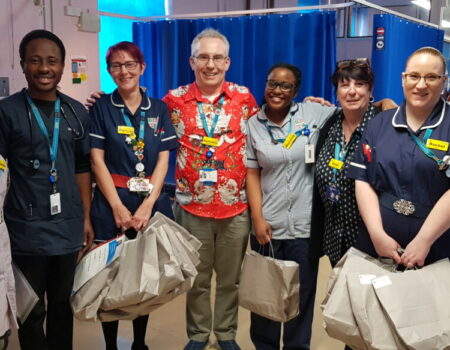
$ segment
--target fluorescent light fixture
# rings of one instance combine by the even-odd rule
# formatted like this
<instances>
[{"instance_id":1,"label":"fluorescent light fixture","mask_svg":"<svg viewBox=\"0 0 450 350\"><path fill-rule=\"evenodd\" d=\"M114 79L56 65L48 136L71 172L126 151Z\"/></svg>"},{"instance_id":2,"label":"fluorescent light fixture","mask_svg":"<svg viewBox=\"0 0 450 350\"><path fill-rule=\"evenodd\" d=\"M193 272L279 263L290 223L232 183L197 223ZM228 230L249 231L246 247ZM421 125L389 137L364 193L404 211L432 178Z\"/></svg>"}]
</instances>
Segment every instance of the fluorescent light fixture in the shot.
<instances>
[{"instance_id":1,"label":"fluorescent light fixture","mask_svg":"<svg viewBox=\"0 0 450 350\"><path fill-rule=\"evenodd\" d=\"M430 1L428 0L412 0L411 2L416 5L425 9L430 10L431 6Z\"/></svg>"},{"instance_id":2,"label":"fluorescent light fixture","mask_svg":"<svg viewBox=\"0 0 450 350\"><path fill-rule=\"evenodd\" d=\"M444 28L450 28L450 21L444 20L442 20L441 23L441 27Z\"/></svg>"}]
</instances>

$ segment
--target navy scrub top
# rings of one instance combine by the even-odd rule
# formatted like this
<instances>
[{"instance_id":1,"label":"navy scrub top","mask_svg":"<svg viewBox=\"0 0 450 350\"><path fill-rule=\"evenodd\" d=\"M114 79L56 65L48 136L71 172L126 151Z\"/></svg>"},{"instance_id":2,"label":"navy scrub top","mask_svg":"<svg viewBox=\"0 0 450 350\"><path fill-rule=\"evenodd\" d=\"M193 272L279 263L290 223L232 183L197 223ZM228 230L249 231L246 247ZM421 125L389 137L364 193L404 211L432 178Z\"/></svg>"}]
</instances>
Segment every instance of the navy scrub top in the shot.
<instances>
[{"instance_id":1,"label":"navy scrub top","mask_svg":"<svg viewBox=\"0 0 450 350\"><path fill-rule=\"evenodd\" d=\"M351 178L368 182L379 196L382 192L387 192L398 198L404 199L420 205L432 208L439 199L450 187L450 170L444 171L439 170L436 162L425 155L409 134L414 132L407 126L405 110L405 102L399 108L381 113L371 121L362 137L359 148L353 161L350 165L348 175ZM385 231L391 236L404 248L415 236L426 219L399 214L380 205L380 210ZM427 129L433 129L430 139L450 142L450 106L444 100L440 100L424 125L414 133L422 140ZM433 245L426 260L427 264L442 258L450 257L450 230L442 235ZM362 227L357 247L376 257L375 250L366 229ZM441 159L450 153L450 148L446 151L431 149L435 155ZM363 150L366 145L370 146L370 160Z\"/></svg>"},{"instance_id":2,"label":"navy scrub top","mask_svg":"<svg viewBox=\"0 0 450 350\"><path fill-rule=\"evenodd\" d=\"M57 190L61 197L61 214L50 215L50 194L54 191L49 179L51 164L48 142L38 125L26 100L24 90L0 101L0 153L9 161L10 177L10 187L5 200L4 213L10 236L12 252L15 255L33 255L42 256L63 255L75 252L81 248L84 219L79 189L76 183L76 174L90 172L89 159L89 116L82 104L66 95L58 92L61 102L61 114L59 143L56 165L58 172ZM48 117L41 113L48 129L49 135L53 135L54 115ZM33 100L42 113L49 104L42 101ZM31 160L39 160L40 166L36 169L32 168Z\"/></svg>"},{"instance_id":3,"label":"navy scrub top","mask_svg":"<svg viewBox=\"0 0 450 350\"><path fill-rule=\"evenodd\" d=\"M142 91L142 103L133 116L125 105L117 89L113 93L104 95L96 102L91 111L91 123L90 130L91 148L104 149L105 163L110 173L132 177L136 176L135 166L138 160L132 149L132 145L125 143L126 135L118 133L118 126L126 126L122 110L127 114L138 137L141 115L141 111L145 113L144 157L143 162L147 176L151 176L157 163L159 152L176 149L178 145L177 138L168 113L166 104L161 100L150 98ZM95 191L91 211L91 219L97 240L106 240L115 237L121 230L116 227L112 211L106 199L97 186ZM123 204L133 213L134 213L145 198L124 188L116 188ZM159 210L166 215L171 216L170 205L167 198L161 198L168 195L162 193L155 204L153 211Z\"/></svg>"}]
</instances>

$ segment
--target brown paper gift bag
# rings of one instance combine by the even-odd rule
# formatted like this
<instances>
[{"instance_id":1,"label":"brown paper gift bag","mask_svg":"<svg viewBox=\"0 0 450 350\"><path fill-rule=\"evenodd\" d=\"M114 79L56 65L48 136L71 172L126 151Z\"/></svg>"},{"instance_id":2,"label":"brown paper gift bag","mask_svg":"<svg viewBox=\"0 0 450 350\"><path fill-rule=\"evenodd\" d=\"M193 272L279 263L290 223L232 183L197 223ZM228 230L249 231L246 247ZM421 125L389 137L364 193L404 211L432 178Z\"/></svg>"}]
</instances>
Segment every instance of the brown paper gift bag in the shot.
<instances>
[{"instance_id":1,"label":"brown paper gift bag","mask_svg":"<svg viewBox=\"0 0 450 350\"><path fill-rule=\"evenodd\" d=\"M407 345L409 349L426 350L435 350L450 349L450 260L444 259L419 269L406 271L402 273L388 274L371 281L380 302L398 334Z\"/></svg>"},{"instance_id":2,"label":"brown paper gift bag","mask_svg":"<svg viewBox=\"0 0 450 350\"><path fill-rule=\"evenodd\" d=\"M285 322L295 317L299 314L299 265L293 261L280 260L265 256L254 251L246 253L243 264L239 288L239 305L257 314L275 321Z\"/></svg>"},{"instance_id":3,"label":"brown paper gift bag","mask_svg":"<svg viewBox=\"0 0 450 350\"><path fill-rule=\"evenodd\" d=\"M332 272L328 286L327 294L324 301L321 305L323 312L324 327L328 335L333 338L340 340L354 349L367 349L353 314L351 307L350 299L347 287L346 275L351 272L383 274L387 271L383 268L384 264L372 257L352 247L338 263Z\"/></svg>"},{"instance_id":4,"label":"brown paper gift bag","mask_svg":"<svg viewBox=\"0 0 450 350\"><path fill-rule=\"evenodd\" d=\"M391 326L390 322L378 300L372 285L371 281L378 276L374 274L348 273L346 277L347 281L347 285L352 311L357 324L358 328L368 350L409 350L398 336L395 331Z\"/></svg>"},{"instance_id":5,"label":"brown paper gift bag","mask_svg":"<svg viewBox=\"0 0 450 350\"><path fill-rule=\"evenodd\" d=\"M146 232L145 234L139 233L135 239L126 241L118 259L119 269L101 306L102 310L111 310L131 305L137 304L150 297L158 295L158 290L160 274L158 260L158 253L155 233Z\"/></svg>"}]
</instances>

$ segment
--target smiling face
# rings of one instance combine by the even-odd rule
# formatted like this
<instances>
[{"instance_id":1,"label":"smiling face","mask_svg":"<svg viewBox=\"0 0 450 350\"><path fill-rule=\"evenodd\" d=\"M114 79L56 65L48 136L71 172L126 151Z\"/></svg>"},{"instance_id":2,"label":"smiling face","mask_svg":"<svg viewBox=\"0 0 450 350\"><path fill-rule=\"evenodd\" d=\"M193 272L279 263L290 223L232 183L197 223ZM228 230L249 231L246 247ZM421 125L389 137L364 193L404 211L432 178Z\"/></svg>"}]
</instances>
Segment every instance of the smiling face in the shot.
<instances>
[{"instance_id":1,"label":"smiling face","mask_svg":"<svg viewBox=\"0 0 450 350\"><path fill-rule=\"evenodd\" d=\"M296 95L298 90L296 83L295 77L292 71L286 68L274 68L268 76L264 95L269 113L271 112L287 114L291 105L292 101Z\"/></svg>"},{"instance_id":2,"label":"smiling face","mask_svg":"<svg viewBox=\"0 0 450 350\"><path fill-rule=\"evenodd\" d=\"M422 112L428 115L432 110L439 100L447 78L442 76L445 74L444 67L440 58L436 56L426 53L420 53L411 57L405 68L405 73L402 77L402 83L407 109ZM428 77L429 76L439 77L433 81L425 81L424 77ZM414 82L408 75L416 76L420 76L419 81Z\"/></svg>"},{"instance_id":3,"label":"smiling face","mask_svg":"<svg viewBox=\"0 0 450 350\"><path fill-rule=\"evenodd\" d=\"M228 56L227 47L221 39L210 37L205 37L199 40L196 50L190 58L190 63L191 67L194 72L197 85L202 93L206 95L212 95L219 92L225 80L225 74L229 68L230 64L230 60ZM206 63L198 59L199 57L208 57L209 58ZM222 60L217 60L217 58L225 58ZM219 61L218 63L214 61Z\"/></svg>"},{"instance_id":4,"label":"smiling face","mask_svg":"<svg viewBox=\"0 0 450 350\"><path fill-rule=\"evenodd\" d=\"M122 50L112 53L110 60L110 64L109 71L114 81L118 87L119 92L127 93L139 90L139 82L140 76L144 73L145 69L145 63L141 64L136 62L136 60L127 52Z\"/></svg>"},{"instance_id":5,"label":"smiling face","mask_svg":"<svg viewBox=\"0 0 450 350\"><path fill-rule=\"evenodd\" d=\"M28 90L31 97L42 100L56 100L56 88L61 79L64 67L64 63L61 57L61 52L56 43L50 40L41 38L32 40L27 44L24 59L21 63L22 69L28 84Z\"/></svg>"},{"instance_id":6,"label":"smiling face","mask_svg":"<svg viewBox=\"0 0 450 350\"><path fill-rule=\"evenodd\" d=\"M371 91L368 84L362 81L350 78L339 82L337 88L337 98L345 114L351 112L356 112L365 113L368 107L371 95Z\"/></svg>"}]
</instances>

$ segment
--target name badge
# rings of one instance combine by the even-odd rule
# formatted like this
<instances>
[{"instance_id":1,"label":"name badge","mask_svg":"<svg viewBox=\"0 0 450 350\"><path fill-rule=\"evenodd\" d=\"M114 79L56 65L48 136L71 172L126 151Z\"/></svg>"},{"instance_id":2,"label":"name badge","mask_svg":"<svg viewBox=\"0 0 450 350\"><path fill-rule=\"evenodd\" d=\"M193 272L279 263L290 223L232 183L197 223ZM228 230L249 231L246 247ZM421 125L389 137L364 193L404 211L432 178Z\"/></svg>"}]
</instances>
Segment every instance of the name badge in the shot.
<instances>
[{"instance_id":1,"label":"name badge","mask_svg":"<svg viewBox=\"0 0 450 350\"><path fill-rule=\"evenodd\" d=\"M217 170L210 168L204 168L199 171L199 177L201 182L205 185L214 185L217 181Z\"/></svg>"},{"instance_id":2,"label":"name badge","mask_svg":"<svg viewBox=\"0 0 450 350\"><path fill-rule=\"evenodd\" d=\"M282 145L284 148L289 149L291 148L297 137L295 134L292 133L288 135Z\"/></svg>"},{"instance_id":3,"label":"name badge","mask_svg":"<svg viewBox=\"0 0 450 350\"><path fill-rule=\"evenodd\" d=\"M5 160L1 159L0 160L0 170L4 170L3 171L7 169L7 164Z\"/></svg>"},{"instance_id":4,"label":"name badge","mask_svg":"<svg viewBox=\"0 0 450 350\"><path fill-rule=\"evenodd\" d=\"M50 195L50 211L51 215L55 215L61 213L61 204L60 193L58 192Z\"/></svg>"},{"instance_id":5,"label":"name badge","mask_svg":"<svg viewBox=\"0 0 450 350\"><path fill-rule=\"evenodd\" d=\"M313 144L306 144L305 147L305 163L307 164L311 164L315 162L315 145Z\"/></svg>"},{"instance_id":6,"label":"name badge","mask_svg":"<svg viewBox=\"0 0 450 350\"><path fill-rule=\"evenodd\" d=\"M152 192L153 188L153 185L151 184L149 179L137 177L133 177L127 182L127 186L130 192L135 192L144 193L148 195Z\"/></svg>"},{"instance_id":7,"label":"name badge","mask_svg":"<svg viewBox=\"0 0 450 350\"><path fill-rule=\"evenodd\" d=\"M119 134L130 135L134 134L134 127L127 126L121 125L120 124L117 128L117 133Z\"/></svg>"},{"instance_id":8,"label":"name badge","mask_svg":"<svg viewBox=\"0 0 450 350\"><path fill-rule=\"evenodd\" d=\"M449 147L449 143L444 141L433 139L428 139L426 143L426 145L428 148L435 149L443 151L447 151Z\"/></svg>"},{"instance_id":9,"label":"name badge","mask_svg":"<svg viewBox=\"0 0 450 350\"><path fill-rule=\"evenodd\" d=\"M219 140L215 138L204 136L202 139L201 143L205 145L210 146L217 147L219 144Z\"/></svg>"},{"instance_id":10,"label":"name badge","mask_svg":"<svg viewBox=\"0 0 450 350\"><path fill-rule=\"evenodd\" d=\"M331 159L328 165L329 166L335 169L340 170L343 168L344 163L341 161L334 158L331 158Z\"/></svg>"}]
</instances>

